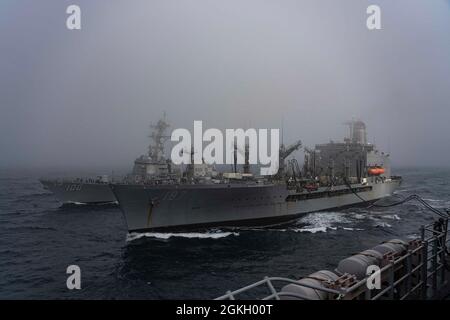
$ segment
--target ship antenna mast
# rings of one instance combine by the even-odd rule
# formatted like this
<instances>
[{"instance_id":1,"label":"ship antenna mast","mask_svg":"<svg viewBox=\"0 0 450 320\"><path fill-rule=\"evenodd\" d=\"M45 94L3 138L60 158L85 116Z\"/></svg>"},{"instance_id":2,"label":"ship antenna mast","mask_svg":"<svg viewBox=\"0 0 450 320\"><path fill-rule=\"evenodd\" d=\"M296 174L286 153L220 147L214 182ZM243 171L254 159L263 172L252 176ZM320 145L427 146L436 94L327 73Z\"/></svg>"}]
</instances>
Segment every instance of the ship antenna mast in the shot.
<instances>
[{"instance_id":1,"label":"ship antenna mast","mask_svg":"<svg viewBox=\"0 0 450 320\"><path fill-rule=\"evenodd\" d=\"M151 138L153 143L149 147L149 156L154 162L158 162L163 160L164 154L164 145L167 139L171 137L165 134L167 128L171 127L166 121L166 113L164 112L163 118L159 120L156 124L150 126L153 130L149 137Z\"/></svg>"}]
</instances>

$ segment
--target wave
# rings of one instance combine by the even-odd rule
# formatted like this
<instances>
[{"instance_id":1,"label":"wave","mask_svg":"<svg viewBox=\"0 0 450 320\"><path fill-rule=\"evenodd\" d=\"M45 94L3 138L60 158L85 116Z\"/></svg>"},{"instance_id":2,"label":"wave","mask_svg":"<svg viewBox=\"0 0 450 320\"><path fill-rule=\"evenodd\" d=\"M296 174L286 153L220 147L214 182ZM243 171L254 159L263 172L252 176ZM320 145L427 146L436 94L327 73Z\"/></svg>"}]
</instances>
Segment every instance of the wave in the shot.
<instances>
[{"instance_id":1,"label":"wave","mask_svg":"<svg viewBox=\"0 0 450 320\"><path fill-rule=\"evenodd\" d=\"M296 224L302 226L295 228L290 228L291 231L298 232L306 232L311 233L326 232L331 230L362 231L366 229L356 227L359 223L359 221L366 220L373 221L374 227L387 228L391 228L392 225L382 220L387 220L396 221L401 220L400 216L396 214L377 213L371 212L366 213L358 212L316 212L308 215L298 220Z\"/></svg>"},{"instance_id":2,"label":"wave","mask_svg":"<svg viewBox=\"0 0 450 320\"><path fill-rule=\"evenodd\" d=\"M307 232L312 233L323 232L327 232L327 227L304 227L306 228L292 229L292 231L297 232Z\"/></svg>"},{"instance_id":3,"label":"wave","mask_svg":"<svg viewBox=\"0 0 450 320\"><path fill-rule=\"evenodd\" d=\"M162 239L166 240L173 237L189 238L206 239L217 239L227 237L232 235L235 236L239 236L239 233L235 232L203 232L205 233L200 232L178 233L167 233L149 232L144 233L131 233L127 235L127 241L131 241L146 237Z\"/></svg>"},{"instance_id":4,"label":"wave","mask_svg":"<svg viewBox=\"0 0 450 320\"><path fill-rule=\"evenodd\" d=\"M444 202L444 200L440 200L428 198L424 198L423 200L431 202Z\"/></svg>"},{"instance_id":5,"label":"wave","mask_svg":"<svg viewBox=\"0 0 450 320\"><path fill-rule=\"evenodd\" d=\"M409 192L412 190L410 189L399 189L395 191L394 194L399 193Z\"/></svg>"},{"instance_id":6,"label":"wave","mask_svg":"<svg viewBox=\"0 0 450 320\"><path fill-rule=\"evenodd\" d=\"M72 206L106 206L114 204L118 204L118 201L103 202L95 203L78 202L74 201L71 201L67 202L63 205Z\"/></svg>"},{"instance_id":7,"label":"wave","mask_svg":"<svg viewBox=\"0 0 450 320\"><path fill-rule=\"evenodd\" d=\"M78 202L73 201L69 201L69 202L64 203L63 206L68 206L66 207L75 206L84 206L88 205L88 203Z\"/></svg>"},{"instance_id":8,"label":"wave","mask_svg":"<svg viewBox=\"0 0 450 320\"><path fill-rule=\"evenodd\" d=\"M361 231L365 230L360 228L344 227L306 227L302 228L298 228L290 229L290 230L295 232L299 232L303 233L304 232L313 233L322 232L326 233L328 230L332 230L334 231L338 230L353 231ZM284 230L282 231L286 231L288 230Z\"/></svg>"},{"instance_id":9,"label":"wave","mask_svg":"<svg viewBox=\"0 0 450 320\"><path fill-rule=\"evenodd\" d=\"M106 208L115 207L119 206L117 201L112 201L114 202L91 203L75 202L67 202L60 205L60 209L85 208L100 209Z\"/></svg>"},{"instance_id":10,"label":"wave","mask_svg":"<svg viewBox=\"0 0 450 320\"><path fill-rule=\"evenodd\" d=\"M299 219L296 224L299 225L304 225L299 228L293 228L290 230L297 232L307 232L311 233L322 232L326 232L327 229L334 230L338 230L336 224L348 224L352 222L348 218L348 213L340 212L315 212L307 215Z\"/></svg>"},{"instance_id":11,"label":"wave","mask_svg":"<svg viewBox=\"0 0 450 320\"><path fill-rule=\"evenodd\" d=\"M402 219L401 218L396 212L398 211L394 211L384 210L380 212L373 211L365 213L359 213L352 215L352 218L356 220L366 220L378 222L381 220L389 220L393 221L394 220L398 221Z\"/></svg>"},{"instance_id":12,"label":"wave","mask_svg":"<svg viewBox=\"0 0 450 320\"><path fill-rule=\"evenodd\" d=\"M393 226L385 222L379 222L381 223L377 223L373 226L377 227L384 228L390 228Z\"/></svg>"},{"instance_id":13,"label":"wave","mask_svg":"<svg viewBox=\"0 0 450 320\"><path fill-rule=\"evenodd\" d=\"M401 218L396 214L392 214L394 215L382 215L381 218L393 220L401 220Z\"/></svg>"},{"instance_id":14,"label":"wave","mask_svg":"<svg viewBox=\"0 0 450 320\"><path fill-rule=\"evenodd\" d=\"M304 224L324 226L328 227L336 223L352 223L346 216L350 213L340 212L315 212L317 213L312 213L305 216L299 219L298 222L300 224Z\"/></svg>"}]
</instances>

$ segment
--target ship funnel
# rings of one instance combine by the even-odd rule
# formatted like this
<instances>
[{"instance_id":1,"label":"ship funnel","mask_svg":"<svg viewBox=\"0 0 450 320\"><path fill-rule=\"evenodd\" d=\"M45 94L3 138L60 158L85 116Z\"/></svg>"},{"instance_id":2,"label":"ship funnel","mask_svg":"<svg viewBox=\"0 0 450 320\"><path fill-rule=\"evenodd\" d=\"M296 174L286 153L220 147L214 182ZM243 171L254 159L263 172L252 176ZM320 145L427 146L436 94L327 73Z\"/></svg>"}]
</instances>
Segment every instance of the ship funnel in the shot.
<instances>
[{"instance_id":1,"label":"ship funnel","mask_svg":"<svg viewBox=\"0 0 450 320\"><path fill-rule=\"evenodd\" d=\"M350 131L349 138L350 142L358 144L367 144L367 139L366 126L364 122L360 121L353 120L351 121L346 123L349 127Z\"/></svg>"}]
</instances>

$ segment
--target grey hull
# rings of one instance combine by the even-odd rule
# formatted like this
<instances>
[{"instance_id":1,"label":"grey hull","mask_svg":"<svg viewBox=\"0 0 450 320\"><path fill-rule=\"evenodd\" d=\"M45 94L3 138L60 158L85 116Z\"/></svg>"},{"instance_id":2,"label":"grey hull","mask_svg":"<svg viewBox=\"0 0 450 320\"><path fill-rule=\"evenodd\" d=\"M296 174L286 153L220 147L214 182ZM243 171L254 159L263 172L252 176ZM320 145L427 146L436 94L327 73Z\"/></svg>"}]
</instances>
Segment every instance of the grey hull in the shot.
<instances>
[{"instance_id":1,"label":"grey hull","mask_svg":"<svg viewBox=\"0 0 450 320\"><path fill-rule=\"evenodd\" d=\"M170 185L152 186L117 184L111 186L126 219L129 231L139 231L161 229L182 229L200 226L214 226L253 225L285 220L307 213L361 204L363 199L368 202L374 201L391 195L400 184L400 180L389 180L385 182L371 183L365 186L353 184L352 188L360 188L357 196L346 186L335 187L332 192L321 190L310 193L297 193L287 190L284 185L245 185L241 184L219 185Z\"/></svg>"},{"instance_id":2,"label":"grey hull","mask_svg":"<svg viewBox=\"0 0 450 320\"><path fill-rule=\"evenodd\" d=\"M70 203L95 204L108 203L117 202L116 198L108 184L102 183L89 183L83 182L79 183L73 182L66 182L46 180L40 180L40 181L46 189L52 192L58 200L65 204Z\"/></svg>"}]
</instances>

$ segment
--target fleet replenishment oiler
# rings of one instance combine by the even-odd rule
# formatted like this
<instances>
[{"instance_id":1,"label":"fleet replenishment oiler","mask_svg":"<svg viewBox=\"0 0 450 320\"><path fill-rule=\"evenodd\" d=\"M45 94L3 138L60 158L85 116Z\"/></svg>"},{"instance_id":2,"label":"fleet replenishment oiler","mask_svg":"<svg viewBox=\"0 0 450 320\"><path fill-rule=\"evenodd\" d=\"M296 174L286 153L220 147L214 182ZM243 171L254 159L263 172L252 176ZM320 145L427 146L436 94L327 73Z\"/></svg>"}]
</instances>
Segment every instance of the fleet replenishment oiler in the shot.
<instances>
[{"instance_id":1,"label":"fleet replenishment oiler","mask_svg":"<svg viewBox=\"0 0 450 320\"><path fill-rule=\"evenodd\" d=\"M110 185L124 215L130 232L153 230L186 229L220 226L222 227L267 225L291 220L307 213L351 206L374 201L391 195L401 182L401 178L391 175L389 155L377 150L375 146L367 142L366 128L364 123L360 121L349 122L350 132L349 137L342 142L332 142L318 145L312 150L305 147L305 159L302 171L295 159L287 160L288 156L301 147L300 140L289 146L281 145L279 153L280 166L277 175L259 177L252 174L248 162L243 165L242 172L238 172L236 164L232 172L217 173L213 166L207 164L187 165L182 175L174 174L174 170L169 161L165 160L162 140L166 126L157 126L157 132L152 136L156 142L149 155L150 161L142 168L144 172L157 172L149 178L137 183L121 182ZM248 149L242 151L248 159Z\"/></svg>"}]
</instances>

